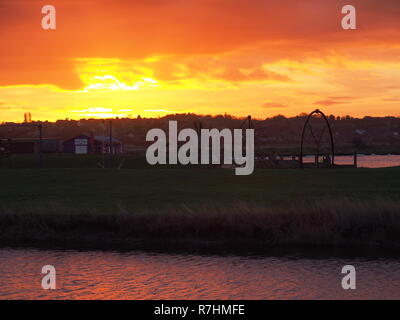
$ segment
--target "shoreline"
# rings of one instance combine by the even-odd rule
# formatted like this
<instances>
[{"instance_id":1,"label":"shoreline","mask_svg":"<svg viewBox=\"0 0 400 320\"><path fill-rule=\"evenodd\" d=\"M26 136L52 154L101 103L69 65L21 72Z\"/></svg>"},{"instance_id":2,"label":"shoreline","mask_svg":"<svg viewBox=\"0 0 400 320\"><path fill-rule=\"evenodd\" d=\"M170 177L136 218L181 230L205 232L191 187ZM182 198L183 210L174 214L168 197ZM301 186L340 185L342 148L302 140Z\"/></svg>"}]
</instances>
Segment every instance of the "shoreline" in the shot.
<instances>
[{"instance_id":1,"label":"shoreline","mask_svg":"<svg viewBox=\"0 0 400 320\"><path fill-rule=\"evenodd\" d=\"M389 258L399 259L400 247L367 247L360 245L356 246L307 246L303 245L283 246L264 246L258 243L233 243L205 241L193 241L189 242L179 241L149 241L145 239L132 239L132 241L124 243L119 242L109 243L103 243L99 242L93 243L70 243L66 244L64 241L42 242L29 242L16 244L12 242L0 241L0 250L43 250L88 252L92 251L125 253L142 252L153 254L213 255L224 256L234 255L236 256L281 257L300 259L354 258L369 259Z\"/></svg>"},{"instance_id":2,"label":"shoreline","mask_svg":"<svg viewBox=\"0 0 400 320\"><path fill-rule=\"evenodd\" d=\"M242 253L251 252L263 254L285 252L291 253L333 252L337 251L365 255L400 252L400 203L387 199L378 199L366 201L344 199L287 206L272 206L239 202L232 205L210 204L195 207L183 206L164 210L130 211L123 208L112 214L95 212L72 212L60 205L56 210L49 205L23 213L6 212L3 208L0 218L0 247L23 247L100 250L157 250L163 252L183 251L188 252Z\"/></svg>"},{"instance_id":3,"label":"shoreline","mask_svg":"<svg viewBox=\"0 0 400 320\"><path fill-rule=\"evenodd\" d=\"M3 189L0 195L0 246L15 246L110 249L115 250L157 248L167 252L175 250L198 251L253 251L266 252L279 250L274 248L294 248L288 251L341 250L375 252L400 250L400 168L381 169L259 170L250 176L238 177L225 170L211 169L197 169L189 170L168 168L149 170L44 169L40 170L2 170Z\"/></svg>"}]
</instances>

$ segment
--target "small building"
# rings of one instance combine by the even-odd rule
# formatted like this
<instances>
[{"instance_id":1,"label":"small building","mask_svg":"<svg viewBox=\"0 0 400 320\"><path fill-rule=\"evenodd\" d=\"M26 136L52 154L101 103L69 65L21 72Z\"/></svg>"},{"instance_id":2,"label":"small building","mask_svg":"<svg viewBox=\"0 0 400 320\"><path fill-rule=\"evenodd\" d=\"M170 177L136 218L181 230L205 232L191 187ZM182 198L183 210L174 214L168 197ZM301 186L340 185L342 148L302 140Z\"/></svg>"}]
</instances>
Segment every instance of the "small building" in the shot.
<instances>
[{"instance_id":1,"label":"small building","mask_svg":"<svg viewBox=\"0 0 400 320\"><path fill-rule=\"evenodd\" d=\"M106 136L96 135L88 136L90 135L79 135L63 142L63 152L73 154L86 154L93 153L97 154L110 153L111 150L113 154L119 154L123 152L122 144L120 140L112 138L110 145L110 137Z\"/></svg>"},{"instance_id":2,"label":"small building","mask_svg":"<svg viewBox=\"0 0 400 320\"><path fill-rule=\"evenodd\" d=\"M57 138L46 138L41 140L37 138L14 138L12 139L0 139L0 152L6 154L34 154L39 153L39 149L43 153L57 153L61 151L61 140Z\"/></svg>"}]
</instances>

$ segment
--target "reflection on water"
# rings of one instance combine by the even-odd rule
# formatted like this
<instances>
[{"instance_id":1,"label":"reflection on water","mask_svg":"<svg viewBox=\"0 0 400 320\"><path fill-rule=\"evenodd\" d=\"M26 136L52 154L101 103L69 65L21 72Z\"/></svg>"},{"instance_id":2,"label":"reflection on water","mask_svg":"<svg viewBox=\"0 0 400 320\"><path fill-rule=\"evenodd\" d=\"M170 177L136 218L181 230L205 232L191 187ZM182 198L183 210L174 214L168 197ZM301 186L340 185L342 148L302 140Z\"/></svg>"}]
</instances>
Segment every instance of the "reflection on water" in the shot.
<instances>
[{"instance_id":1,"label":"reflection on water","mask_svg":"<svg viewBox=\"0 0 400 320\"><path fill-rule=\"evenodd\" d=\"M400 260L383 259L377 260L349 259L296 259L269 257L209 256L174 254L162 254L134 252L126 253L104 252L48 251L29 249L0 249L0 299L7 299L185 299L390 299L400 299ZM353 291L346 291L341 288L341 267L347 264L353 264L357 270L357 289ZM48 264L54 265L57 271L57 291L46 291L41 288L41 267Z\"/></svg>"},{"instance_id":2,"label":"reflection on water","mask_svg":"<svg viewBox=\"0 0 400 320\"><path fill-rule=\"evenodd\" d=\"M380 168L387 167L400 166L400 155L358 155L357 161L358 163L358 167L373 168ZM353 156L339 156L335 158L335 163L340 164L353 164Z\"/></svg>"},{"instance_id":3,"label":"reflection on water","mask_svg":"<svg viewBox=\"0 0 400 320\"><path fill-rule=\"evenodd\" d=\"M371 168L380 168L389 167L400 166L400 155L358 155L357 159L358 167ZM335 164L345 164L350 165L354 163L354 156L335 156ZM303 162L314 162L315 160L314 156L305 156Z\"/></svg>"}]
</instances>

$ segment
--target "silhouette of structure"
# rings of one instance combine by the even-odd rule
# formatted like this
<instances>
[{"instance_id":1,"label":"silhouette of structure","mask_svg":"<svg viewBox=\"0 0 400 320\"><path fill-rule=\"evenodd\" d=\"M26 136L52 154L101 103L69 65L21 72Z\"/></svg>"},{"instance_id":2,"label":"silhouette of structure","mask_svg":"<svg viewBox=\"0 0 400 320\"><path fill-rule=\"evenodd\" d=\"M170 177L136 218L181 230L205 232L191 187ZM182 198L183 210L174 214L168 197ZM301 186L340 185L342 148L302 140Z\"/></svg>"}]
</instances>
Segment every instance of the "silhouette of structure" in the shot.
<instances>
[{"instance_id":1,"label":"silhouette of structure","mask_svg":"<svg viewBox=\"0 0 400 320\"><path fill-rule=\"evenodd\" d=\"M32 121L31 113L29 112L25 113L24 114L24 123L31 123Z\"/></svg>"},{"instance_id":2,"label":"silhouette of structure","mask_svg":"<svg viewBox=\"0 0 400 320\"><path fill-rule=\"evenodd\" d=\"M34 153L38 153L38 163L39 167L43 167L42 144L43 140L42 135L42 124L40 123L28 123L16 124L10 123L12 124L2 124L3 127L36 127L38 131L37 146L36 148L35 146L36 142L34 142L33 147ZM10 139L6 139L4 146L0 149L4 149L3 151L6 156L8 156L11 154L12 140ZM24 149L27 150L26 147L27 145L29 151L29 145L32 145L32 142L27 142L29 143L25 145ZM17 152L20 153L26 153L24 152ZM27 152L30 153L32 152Z\"/></svg>"},{"instance_id":3,"label":"silhouette of structure","mask_svg":"<svg viewBox=\"0 0 400 320\"><path fill-rule=\"evenodd\" d=\"M102 135L88 135L82 134L66 140L63 143L63 153L82 154L119 154L123 153L123 146L120 140L113 137L110 144L110 137Z\"/></svg>"},{"instance_id":4,"label":"silhouette of structure","mask_svg":"<svg viewBox=\"0 0 400 320\"><path fill-rule=\"evenodd\" d=\"M251 116L250 114L243 122L244 123L242 123L240 128L242 129L244 128L246 123L247 123L247 128L250 129L255 129Z\"/></svg>"},{"instance_id":5,"label":"silhouette of structure","mask_svg":"<svg viewBox=\"0 0 400 320\"><path fill-rule=\"evenodd\" d=\"M324 166L334 167L335 163L334 162L335 154L334 141L331 127L328 119L323 112L317 109L309 114L303 127L301 138L300 153L299 159L301 168L304 168L304 163L303 159L304 155L304 146L305 136L307 129L308 129L312 137L315 144L316 149L315 160L315 165L319 168L319 159L321 148L321 143L327 128L328 128L329 137L330 145L330 154L325 155L324 160ZM324 127L318 138L316 135L311 126L310 121L314 115L320 115L325 122L325 126Z\"/></svg>"}]
</instances>

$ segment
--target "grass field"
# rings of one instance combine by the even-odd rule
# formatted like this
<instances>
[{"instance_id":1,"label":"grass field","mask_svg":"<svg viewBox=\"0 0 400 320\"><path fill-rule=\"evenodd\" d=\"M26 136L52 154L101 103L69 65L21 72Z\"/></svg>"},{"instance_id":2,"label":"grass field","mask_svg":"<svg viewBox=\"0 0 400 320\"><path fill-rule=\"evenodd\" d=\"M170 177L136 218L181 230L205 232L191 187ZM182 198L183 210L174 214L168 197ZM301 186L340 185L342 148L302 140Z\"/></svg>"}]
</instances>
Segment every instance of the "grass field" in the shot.
<instances>
[{"instance_id":1,"label":"grass field","mask_svg":"<svg viewBox=\"0 0 400 320\"><path fill-rule=\"evenodd\" d=\"M148 169L34 169L0 170L2 188L0 198L2 205L14 205L25 207L38 203L60 203L81 208L86 206L112 212L119 204L129 209L146 208L162 208L169 205L214 203L228 204L236 201L285 205L293 203L317 202L321 200L338 199L344 198L366 200L379 198L400 199L400 168L374 169L294 170L256 170L254 174L249 176L235 176L234 171L227 169L162 169L162 166Z\"/></svg>"},{"instance_id":2,"label":"grass field","mask_svg":"<svg viewBox=\"0 0 400 320\"><path fill-rule=\"evenodd\" d=\"M240 244L263 246L295 245L316 246L359 246L400 248L400 168L370 169L271 170L258 169L252 176L235 176L233 170L214 168L165 168L161 167L133 169L68 168L30 169L0 169L1 184L0 201L0 245L35 245L84 246L117 247L134 245L137 241L165 243L171 242L177 245L196 243L224 243L228 246Z\"/></svg>"}]
</instances>

